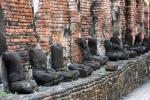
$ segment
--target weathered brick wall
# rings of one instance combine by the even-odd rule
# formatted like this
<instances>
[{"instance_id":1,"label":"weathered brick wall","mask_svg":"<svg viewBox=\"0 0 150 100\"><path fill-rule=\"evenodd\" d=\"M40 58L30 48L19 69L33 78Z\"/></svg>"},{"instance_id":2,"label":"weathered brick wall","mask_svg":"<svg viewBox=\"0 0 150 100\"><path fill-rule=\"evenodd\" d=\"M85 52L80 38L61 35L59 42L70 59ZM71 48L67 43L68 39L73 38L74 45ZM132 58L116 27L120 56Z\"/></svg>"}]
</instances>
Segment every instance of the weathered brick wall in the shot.
<instances>
[{"instance_id":1,"label":"weathered brick wall","mask_svg":"<svg viewBox=\"0 0 150 100\"><path fill-rule=\"evenodd\" d=\"M142 0L138 0L136 4L136 20L140 22L143 22L144 12L144 1Z\"/></svg>"},{"instance_id":2,"label":"weathered brick wall","mask_svg":"<svg viewBox=\"0 0 150 100\"><path fill-rule=\"evenodd\" d=\"M63 44L65 64L69 61L73 62L78 63L82 61L82 56L78 46L75 41L79 37L86 38L90 36L94 36L98 38L99 43L98 47L100 47L99 51L104 55L105 51L103 44L103 39L109 39L112 35L112 23L111 8L112 4L115 0L78 0L36 0L39 3L37 11L33 14L31 1L36 2L33 0L19 0L21 1L13 0L1 0L1 5L4 13L5 23L5 28L8 47L10 51L18 51L22 56L25 66L29 65L28 59L28 55L27 53L28 49L31 45L36 43L37 38L34 37L36 33L39 37L39 42L45 52L50 51L50 44L55 43L59 43ZM134 36L136 32L136 28L135 28L137 20L142 20L142 15L143 11L139 8L143 7L143 2L140 0L140 3L136 3L136 0L127 0L130 4L126 4L125 0L117 0L118 4L120 13L120 22L122 38L123 38L126 31L126 27L132 29L132 35ZM127 7L127 15L126 18L124 12ZM94 19L94 28L92 25Z\"/></svg>"},{"instance_id":3,"label":"weathered brick wall","mask_svg":"<svg viewBox=\"0 0 150 100\"><path fill-rule=\"evenodd\" d=\"M35 15L35 20L36 32L39 36L40 37L40 41L39 41L44 50L48 51L49 49L49 41L52 43L60 43L63 45L64 49L64 56L70 55L71 56L67 58L70 58L72 62L81 62L82 58L80 50L75 41L79 37L85 38L89 37L91 28L91 21L92 23L91 16L91 9L92 7L93 1L87 0L89 1L81 0L69 0L67 3L67 0L60 1L58 0L51 1L45 0L41 0L40 3L38 12ZM92 9L95 13L94 13L97 18L96 26L94 27L96 31L96 35L98 39L98 40L102 41L104 39L103 32L105 31L101 28L103 28L103 24L105 24L107 28L105 33L106 37L105 38L109 38L111 33L111 23L110 6L110 2L109 0L105 0L101 2L100 0L96 0L96 5L94 5L94 9ZM100 45L100 48L103 48L103 45ZM70 48L69 51L65 49ZM90 33L93 34L95 33Z\"/></svg>"},{"instance_id":4,"label":"weathered brick wall","mask_svg":"<svg viewBox=\"0 0 150 100\"><path fill-rule=\"evenodd\" d=\"M80 21L81 25L81 33L82 37L86 39L89 35L90 26L91 20L91 12L90 14L91 4L92 2L89 0L84 1L86 0L80 0L80 19L81 23Z\"/></svg>"},{"instance_id":5,"label":"weathered brick wall","mask_svg":"<svg viewBox=\"0 0 150 100\"><path fill-rule=\"evenodd\" d=\"M29 66L28 51L28 50L31 46L33 44L36 42L36 39L34 35L33 26L32 10L31 7L29 0L1 0L1 6L3 10L4 15L5 31L4 29L6 36L8 48L9 51L15 51L19 52L23 60L23 65L24 67L25 65L25 70L29 70L28 69L26 66Z\"/></svg>"},{"instance_id":6,"label":"weathered brick wall","mask_svg":"<svg viewBox=\"0 0 150 100\"><path fill-rule=\"evenodd\" d=\"M35 23L36 32L39 36L40 37L39 42L42 47L45 51L49 51L50 48L49 48L51 44L56 44L54 43L61 44L62 44L64 51L64 58L65 64L67 63L66 61L70 59L70 55L71 51L70 48L71 34L69 28L70 28L69 19L69 6L67 0L50 0L52 1L46 0L41 0L40 2L39 9L35 15Z\"/></svg>"},{"instance_id":7,"label":"weathered brick wall","mask_svg":"<svg viewBox=\"0 0 150 100\"><path fill-rule=\"evenodd\" d=\"M98 18L98 22L96 23L98 23L97 32L97 37L99 40L108 39L112 36L112 25L111 20L112 22L111 11L111 1L109 0L98 0L98 4L100 5L97 5L97 10L98 10L97 14ZM107 28L104 28L105 27Z\"/></svg>"},{"instance_id":8,"label":"weathered brick wall","mask_svg":"<svg viewBox=\"0 0 150 100\"><path fill-rule=\"evenodd\" d=\"M120 0L120 20L121 32L122 36L121 34L122 38L123 42L124 42L126 30L126 24L125 11L125 0Z\"/></svg>"},{"instance_id":9,"label":"weathered brick wall","mask_svg":"<svg viewBox=\"0 0 150 100\"><path fill-rule=\"evenodd\" d=\"M40 2L39 9L35 15L36 29L36 31L40 38L40 43L44 50L48 50L49 48L49 41L52 42L57 43L61 43L64 37L62 36L64 36L64 32L67 27L68 23L68 16L67 1L65 0L50 0L52 1L46 0L40 0Z\"/></svg>"},{"instance_id":10,"label":"weathered brick wall","mask_svg":"<svg viewBox=\"0 0 150 100\"><path fill-rule=\"evenodd\" d=\"M135 37L136 29L135 31L136 19L136 4L135 0L130 1L132 0L127 0L126 5L126 14L127 14L126 18L127 16L126 20L126 24L127 26L126 27L131 30L133 31L130 33L133 37L133 39ZM132 45L134 43L134 39L133 40Z\"/></svg>"},{"instance_id":11,"label":"weathered brick wall","mask_svg":"<svg viewBox=\"0 0 150 100\"><path fill-rule=\"evenodd\" d=\"M69 55L70 55L71 61L74 62L81 62L82 58L81 54L77 45L74 41L79 37L86 38L90 36L94 36L98 38L99 44L100 49L101 47L101 52L104 51L103 40L105 39L109 39L112 35L112 22L111 9L112 3L115 1L105 0L93 0L95 1L90 0L84 1L86 0L71 0L67 1L67 0L60 1L54 0L56 1L41 0L40 8L36 15L36 31L38 35L39 33L40 39L40 43L44 50L49 50L49 41L57 43L62 43L65 52L63 53ZM143 8L143 1L141 0L137 3L136 4L136 0L126 0L128 1L123 0L119 0L118 3L120 15L120 21L121 33L122 39L124 39L126 31L126 27L132 30L132 33L129 33L134 37L136 33L136 21L142 21L143 11L143 10L139 8ZM70 31L69 36L65 37L64 34L66 31ZM93 22L91 21L95 20L94 27L92 26ZM70 48L66 52L65 48ZM125 14L125 9L127 9L127 11ZM66 30L68 29L68 26L70 30Z\"/></svg>"},{"instance_id":12,"label":"weathered brick wall","mask_svg":"<svg viewBox=\"0 0 150 100\"><path fill-rule=\"evenodd\" d=\"M105 39L109 39L112 35L112 24L111 20L112 22L111 11L111 1L109 0L96 0L95 5L95 10L94 8L95 15L97 18L96 27L95 27L97 39L98 41L98 48L99 46L98 50L99 48L98 53L99 51L102 56L106 55L105 54L105 50L103 42Z\"/></svg>"},{"instance_id":13,"label":"weathered brick wall","mask_svg":"<svg viewBox=\"0 0 150 100\"><path fill-rule=\"evenodd\" d=\"M143 19L144 15L144 1L142 0L138 0L136 3L136 22L142 22L144 25L143 21L144 17ZM143 30L142 34L142 38L144 38L144 36L145 32ZM137 30L136 31L137 33Z\"/></svg>"},{"instance_id":14,"label":"weathered brick wall","mask_svg":"<svg viewBox=\"0 0 150 100\"><path fill-rule=\"evenodd\" d=\"M39 37L39 42L42 47L44 50L48 50L49 48L49 43L52 32L52 17L53 15L52 10L53 12L52 6L53 2L49 3L51 1L47 0L40 0L37 7L38 8L34 14L35 27L35 31L36 33ZM34 6L33 7L34 9Z\"/></svg>"},{"instance_id":15,"label":"weathered brick wall","mask_svg":"<svg viewBox=\"0 0 150 100\"><path fill-rule=\"evenodd\" d=\"M148 5L146 5L144 6L144 19L143 19L143 22L144 22L144 27L146 31L146 34L150 35L150 33L148 33L148 30L150 30L150 29L147 28L150 28L150 24L149 24L150 23L150 14L149 13L150 12L150 5L148 6ZM149 9L149 10L148 9ZM148 26L149 25L149 26Z\"/></svg>"},{"instance_id":16,"label":"weathered brick wall","mask_svg":"<svg viewBox=\"0 0 150 100\"><path fill-rule=\"evenodd\" d=\"M76 42L77 38L81 37L82 33L81 35L81 25L80 21L81 23L80 8L80 3L79 1L81 0L70 0L69 5L69 11L71 26L70 25L71 31L71 54L72 62L77 63L81 62L82 59L81 54L81 53L78 46Z\"/></svg>"},{"instance_id":17,"label":"weathered brick wall","mask_svg":"<svg viewBox=\"0 0 150 100\"><path fill-rule=\"evenodd\" d=\"M130 29L131 30L133 31L130 33L133 37L133 41L134 43L135 34L136 36L138 32L137 28L136 24L137 26L137 22L143 22L144 10L144 1L142 0L131 0L133 1L129 0L126 0L125 6L126 10L126 28ZM144 33L142 33L143 35L144 37Z\"/></svg>"}]
</instances>

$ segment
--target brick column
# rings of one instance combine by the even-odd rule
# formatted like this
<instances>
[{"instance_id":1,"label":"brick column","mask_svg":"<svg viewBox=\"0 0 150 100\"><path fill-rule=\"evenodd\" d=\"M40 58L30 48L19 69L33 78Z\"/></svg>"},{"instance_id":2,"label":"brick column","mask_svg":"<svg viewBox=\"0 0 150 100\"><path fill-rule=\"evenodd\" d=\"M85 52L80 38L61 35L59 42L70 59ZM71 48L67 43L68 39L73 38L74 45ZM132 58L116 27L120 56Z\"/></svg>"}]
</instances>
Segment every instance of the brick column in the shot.
<instances>
[{"instance_id":1,"label":"brick column","mask_svg":"<svg viewBox=\"0 0 150 100\"><path fill-rule=\"evenodd\" d=\"M30 65L29 63L28 50L32 45L36 43L36 39L34 35L33 27L32 10L30 3L31 3L30 0L5 0L1 1L1 6L3 10L4 14L5 24L5 30L8 47L8 50L11 51L17 51L21 56L23 60L23 64L25 71L27 71L29 70L28 66Z\"/></svg>"},{"instance_id":2,"label":"brick column","mask_svg":"<svg viewBox=\"0 0 150 100\"><path fill-rule=\"evenodd\" d=\"M120 26L121 30L122 42L124 43L125 36L126 30L126 26L125 13L125 0L121 0L119 1L120 3L120 24L121 28Z\"/></svg>"},{"instance_id":3,"label":"brick column","mask_svg":"<svg viewBox=\"0 0 150 100\"><path fill-rule=\"evenodd\" d=\"M136 33L135 35L136 31L135 27L136 25L136 1L134 0L130 1L132 0L126 0L126 26L127 30L126 34L131 34L130 35L133 37L131 45L132 44L133 46L135 38ZM131 32L129 33L128 32L128 30L131 30Z\"/></svg>"},{"instance_id":4,"label":"brick column","mask_svg":"<svg viewBox=\"0 0 150 100\"><path fill-rule=\"evenodd\" d=\"M76 42L77 38L81 37L81 22L80 24L81 20L80 9L81 9L80 0L70 0L69 5L70 20L71 22L71 59L73 63L80 63L82 61L82 57L81 52L79 48L79 47Z\"/></svg>"},{"instance_id":5,"label":"brick column","mask_svg":"<svg viewBox=\"0 0 150 100\"><path fill-rule=\"evenodd\" d=\"M89 0L80 0L80 9L81 23L81 30L82 36L83 38L87 38L89 35L90 27L91 19L91 15L90 11L91 7L91 1Z\"/></svg>"},{"instance_id":6,"label":"brick column","mask_svg":"<svg viewBox=\"0 0 150 100\"><path fill-rule=\"evenodd\" d=\"M97 1L96 4L95 11L96 15L98 18L97 22L96 31L97 38L100 42L101 41L105 39L109 39L112 35L112 30L111 30L112 28L111 19L112 21L111 16L111 4L110 0L95 0Z\"/></svg>"}]
</instances>

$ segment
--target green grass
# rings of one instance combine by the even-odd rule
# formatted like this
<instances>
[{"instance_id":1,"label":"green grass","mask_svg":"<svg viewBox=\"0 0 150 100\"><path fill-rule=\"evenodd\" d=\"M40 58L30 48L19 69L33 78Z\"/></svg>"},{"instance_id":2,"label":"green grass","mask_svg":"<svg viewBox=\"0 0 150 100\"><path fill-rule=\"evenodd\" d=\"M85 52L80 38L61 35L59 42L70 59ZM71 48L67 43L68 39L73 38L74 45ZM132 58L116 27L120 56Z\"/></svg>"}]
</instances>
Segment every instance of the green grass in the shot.
<instances>
[{"instance_id":1,"label":"green grass","mask_svg":"<svg viewBox=\"0 0 150 100\"><path fill-rule=\"evenodd\" d=\"M12 94L2 91L0 91L0 97L7 96L13 95Z\"/></svg>"}]
</instances>

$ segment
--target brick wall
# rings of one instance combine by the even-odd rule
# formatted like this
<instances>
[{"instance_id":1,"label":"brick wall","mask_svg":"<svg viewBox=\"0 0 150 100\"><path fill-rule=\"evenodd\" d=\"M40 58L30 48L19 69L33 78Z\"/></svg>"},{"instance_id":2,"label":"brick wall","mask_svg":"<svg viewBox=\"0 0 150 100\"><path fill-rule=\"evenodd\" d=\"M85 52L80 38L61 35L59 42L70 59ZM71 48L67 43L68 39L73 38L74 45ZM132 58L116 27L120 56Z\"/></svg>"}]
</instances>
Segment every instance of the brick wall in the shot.
<instances>
[{"instance_id":1,"label":"brick wall","mask_svg":"<svg viewBox=\"0 0 150 100\"><path fill-rule=\"evenodd\" d=\"M70 29L71 27L71 52L72 52L71 54L72 62L77 63L81 62L82 58L81 57L81 53L78 46L76 42L77 38L81 37L81 25L80 21L81 22L80 7L80 3L79 1L81 0L70 0L69 5L69 12L71 25Z\"/></svg>"},{"instance_id":2,"label":"brick wall","mask_svg":"<svg viewBox=\"0 0 150 100\"><path fill-rule=\"evenodd\" d=\"M147 28L150 28L150 24L149 24L150 23L150 14L148 14L150 12L150 6L148 7L147 5L144 6L144 18L143 21L144 21L144 27L146 31L146 34L148 34L149 35L150 33L148 33L148 30L150 30L150 29ZM148 10L149 9L149 10ZM149 25L149 26L148 26Z\"/></svg>"},{"instance_id":3,"label":"brick wall","mask_svg":"<svg viewBox=\"0 0 150 100\"><path fill-rule=\"evenodd\" d=\"M40 2L38 6L39 6L39 9L37 11L34 15L35 26L35 30L36 34L38 34L40 39L39 40L40 44L43 48L45 50L46 48L46 51L49 47L48 46L49 44L47 43L51 40L50 39L52 32L52 27L51 29L52 25L52 17L53 15L52 10L53 12L52 6L54 5L50 4L54 2L49 3L48 1L50 0L40 0Z\"/></svg>"},{"instance_id":4,"label":"brick wall","mask_svg":"<svg viewBox=\"0 0 150 100\"><path fill-rule=\"evenodd\" d=\"M96 23L98 23L97 32L97 38L101 40L106 39L111 37L112 33L112 26L111 19L112 21L111 12L111 4L110 0L101 0L103 1L99 0L98 1L99 6L98 4L97 6L97 10L98 10L97 14L98 18L98 22ZM106 26L106 28L103 27Z\"/></svg>"},{"instance_id":5,"label":"brick wall","mask_svg":"<svg viewBox=\"0 0 150 100\"><path fill-rule=\"evenodd\" d=\"M125 0L120 0L119 4L120 2L120 23L121 29L122 39L124 43L124 41L126 30L126 24L125 11Z\"/></svg>"},{"instance_id":6,"label":"brick wall","mask_svg":"<svg viewBox=\"0 0 150 100\"><path fill-rule=\"evenodd\" d=\"M130 29L131 30L133 31L129 34L131 34L133 38L133 40L132 45L134 42L134 40L136 32L135 28L136 24L136 1L134 0L130 1L132 0L126 0L126 28Z\"/></svg>"},{"instance_id":7,"label":"brick wall","mask_svg":"<svg viewBox=\"0 0 150 100\"><path fill-rule=\"evenodd\" d=\"M36 42L36 39L34 35L33 26L32 10L31 7L29 0L1 0L1 6L3 10L4 16L5 29L5 33L7 41L8 49L10 51L15 51L19 52L23 60L23 66L29 66L28 51L28 50L31 46L33 44ZM27 70L29 69L25 67L25 70Z\"/></svg>"},{"instance_id":8,"label":"brick wall","mask_svg":"<svg viewBox=\"0 0 150 100\"><path fill-rule=\"evenodd\" d=\"M95 1L89 0L33 0L33 2L39 2L36 10L33 15L31 0L18 0L20 1L14 0L1 0L1 5L4 13L5 23L5 28L8 47L10 51L18 51L22 56L25 66L29 66L28 59L28 55L27 53L28 49L31 45L36 43L37 39L36 35L40 36L38 41L45 52L50 51L50 44L55 43L61 43L64 49L64 53L65 65L69 61L78 63L82 61L82 57L79 48L75 42L78 37L86 38L90 36L94 36L98 38L99 44L98 46L102 49L100 51L103 55L105 50L104 51L103 40L108 39L112 36L112 21L111 10L112 2L117 1L115 0L93 0ZM136 31L136 20L142 20L143 10L139 8L143 7L143 2L140 0L139 3L136 3L136 0L117 0L120 13L120 22L122 38L123 38L126 32L126 28L132 29L132 34L134 38ZM127 12L125 14L125 8Z\"/></svg>"},{"instance_id":9,"label":"brick wall","mask_svg":"<svg viewBox=\"0 0 150 100\"><path fill-rule=\"evenodd\" d=\"M45 51L49 51L49 41L51 41L51 43L60 43L63 45L64 49L64 56L70 55L70 56L66 58L70 58L72 62L78 63L81 62L82 58L80 50L75 41L79 37L85 38L86 39L90 36L91 25L92 22L91 17L92 17L91 10L94 12L94 16L97 16L95 28L96 32L95 36L97 36L98 40L101 41L104 39L103 31L103 24L105 24L107 28L105 34L106 38L110 38L111 32L111 23L110 6L110 2L109 0L105 0L101 2L100 0L96 0L95 2L96 2L93 9L91 9L94 1L76 0L71 0L68 2L65 0L61 1L57 0L47 1L49 0L41 0L40 3L38 12L35 14L36 32L39 36L40 37L40 41L39 41L42 47ZM100 48L103 48L103 45L100 45ZM70 48L70 50L66 50L66 48ZM93 33L91 33L91 34L95 34Z\"/></svg>"},{"instance_id":10,"label":"brick wall","mask_svg":"<svg viewBox=\"0 0 150 100\"><path fill-rule=\"evenodd\" d=\"M142 22L143 21L144 13L144 1L142 0L138 0L138 2L136 4L136 20Z\"/></svg>"},{"instance_id":11,"label":"brick wall","mask_svg":"<svg viewBox=\"0 0 150 100\"><path fill-rule=\"evenodd\" d=\"M64 51L64 58L65 62L64 63L70 59L70 55L71 51L70 49L71 35L69 28L70 28L69 19L69 6L67 2L67 0L50 0L52 1L46 0L41 0L40 3L38 12L35 14L36 32L39 36L40 37L39 42L42 47L45 51L49 51L50 44L56 44L54 43L61 44L62 44Z\"/></svg>"}]
</instances>

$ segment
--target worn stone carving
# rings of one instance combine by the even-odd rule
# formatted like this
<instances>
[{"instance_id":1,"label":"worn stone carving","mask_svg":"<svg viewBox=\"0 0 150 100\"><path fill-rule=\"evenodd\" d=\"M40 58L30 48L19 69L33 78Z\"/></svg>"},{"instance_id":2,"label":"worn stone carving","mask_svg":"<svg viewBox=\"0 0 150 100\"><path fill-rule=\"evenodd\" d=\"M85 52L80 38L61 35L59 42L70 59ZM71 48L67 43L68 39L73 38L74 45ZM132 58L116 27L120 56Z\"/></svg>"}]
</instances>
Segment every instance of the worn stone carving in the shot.
<instances>
[{"instance_id":1,"label":"worn stone carving","mask_svg":"<svg viewBox=\"0 0 150 100\"><path fill-rule=\"evenodd\" d=\"M87 66L83 64L71 64L68 66L70 70L78 70L80 72L79 77L85 77L91 75L91 74L93 71L93 69L88 66Z\"/></svg>"},{"instance_id":2,"label":"worn stone carving","mask_svg":"<svg viewBox=\"0 0 150 100\"><path fill-rule=\"evenodd\" d=\"M96 1L92 1L92 3L90 9L90 14L91 20L89 32L89 35L93 37L94 36L96 35L96 30L98 18L96 15L95 8L96 10L97 4L96 6L97 2Z\"/></svg>"},{"instance_id":3,"label":"worn stone carving","mask_svg":"<svg viewBox=\"0 0 150 100\"><path fill-rule=\"evenodd\" d=\"M98 50L99 47L97 46L98 44L97 40L98 41L96 38L89 38L88 41L88 45L90 52L89 50L89 54L94 55L92 56L96 56L102 59L99 60L101 60L100 63L102 65L103 65L108 61L108 57L106 56L101 56L98 52L99 48Z\"/></svg>"},{"instance_id":4,"label":"worn stone carving","mask_svg":"<svg viewBox=\"0 0 150 100\"><path fill-rule=\"evenodd\" d=\"M99 62L91 61L85 61L83 64L90 67L91 68L95 70L99 69L101 65L100 64Z\"/></svg>"},{"instance_id":5,"label":"worn stone carving","mask_svg":"<svg viewBox=\"0 0 150 100\"><path fill-rule=\"evenodd\" d=\"M131 49L131 50L136 51L138 55L142 54L146 52L148 52L148 48L143 45L142 47L142 44L144 36L144 35L143 31L144 33L143 29L144 31L143 24L144 23L138 22L137 24L136 31L137 29L134 42L134 45Z\"/></svg>"},{"instance_id":6,"label":"worn stone carving","mask_svg":"<svg viewBox=\"0 0 150 100\"><path fill-rule=\"evenodd\" d=\"M112 12L111 10L112 16L112 20L114 21L118 21L119 19L119 7L117 3L118 2L114 2L112 6Z\"/></svg>"},{"instance_id":7,"label":"worn stone carving","mask_svg":"<svg viewBox=\"0 0 150 100\"><path fill-rule=\"evenodd\" d=\"M125 41L123 45L124 48L129 55L130 58L133 58L137 56L138 55L136 51L130 49L134 46L134 40L135 40L132 34L132 30L128 28L127 28L125 36Z\"/></svg>"},{"instance_id":8,"label":"worn stone carving","mask_svg":"<svg viewBox=\"0 0 150 100\"><path fill-rule=\"evenodd\" d=\"M59 83L59 82L63 81L63 76L57 73L52 69L48 68L50 69L47 68L47 57L43 52L41 49L30 49L30 53L29 51L30 56L30 60L33 71L33 76L35 79L37 83L37 84L41 85L48 86Z\"/></svg>"},{"instance_id":9,"label":"worn stone carving","mask_svg":"<svg viewBox=\"0 0 150 100\"><path fill-rule=\"evenodd\" d=\"M118 1L114 1L112 4L111 8L112 22L112 28L113 36L117 37L115 36L119 37L117 38L120 39L121 46L122 44L121 38L122 40L121 34L120 21L120 14Z\"/></svg>"},{"instance_id":10,"label":"worn stone carving","mask_svg":"<svg viewBox=\"0 0 150 100\"><path fill-rule=\"evenodd\" d=\"M80 37L77 41L81 51L83 54L83 58L84 60L83 61L84 65L88 66L94 69L95 70L100 68L100 64L101 65L105 64L108 60L108 58L106 57L104 57L97 55L97 41L96 41L93 39L90 40L89 38L89 43L88 43L81 38ZM94 49L93 47L94 45Z\"/></svg>"},{"instance_id":11,"label":"worn stone carving","mask_svg":"<svg viewBox=\"0 0 150 100\"><path fill-rule=\"evenodd\" d=\"M89 57L87 57L91 55L89 48L90 47L86 48L88 46L88 44L89 43L85 44L83 43L85 43L82 38L78 38L76 42L77 42L80 48L83 53L83 55L84 59L83 64L73 64L69 65L69 69L72 70L78 70L80 73L80 77L85 77L89 75L93 72L93 70L99 69L101 64L102 64L102 59L99 58L99 56L92 56L94 57L91 56L89 60ZM96 51L95 51L91 49L92 53L95 53L96 55ZM107 62L107 60L103 62L103 64ZM95 48L98 46L94 44L94 46L97 46ZM86 45L87 45L86 47L85 45ZM92 44L91 45L92 47Z\"/></svg>"},{"instance_id":12,"label":"worn stone carving","mask_svg":"<svg viewBox=\"0 0 150 100\"><path fill-rule=\"evenodd\" d=\"M145 47L146 47L147 50L150 50L150 40L149 36L145 35L141 45Z\"/></svg>"},{"instance_id":13,"label":"worn stone carving","mask_svg":"<svg viewBox=\"0 0 150 100\"><path fill-rule=\"evenodd\" d=\"M89 75L93 72L93 69L89 67L82 64L71 64L71 63L67 65L68 66L63 65L64 60L62 59L64 59L63 56L63 48L61 44L53 44L51 47L51 53L52 57L51 55L52 61L52 67L59 73L64 76L65 80L64 78L64 81L69 81L75 79L79 76L80 77L85 77Z\"/></svg>"},{"instance_id":14,"label":"worn stone carving","mask_svg":"<svg viewBox=\"0 0 150 100\"><path fill-rule=\"evenodd\" d=\"M51 52L52 58L51 56L52 60L52 67L55 69L60 69L64 68L63 63L63 47L60 45L52 45L51 48ZM58 59L59 59L59 60L58 61Z\"/></svg>"},{"instance_id":15,"label":"worn stone carving","mask_svg":"<svg viewBox=\"0 0 150 100\"><path fill-rule=\"evenodd\" d=\"M51 52L52 64L52 68L54 68L59 74L63 75L64 79L64 81L70 81L78 78L79 74L80 74L79 71L76 70L72 71L67 68L63 65L63 60L64 62L63 57L63 48L61 44L53 44L51 47Z\"/></svg>"},{"instance_id":16,"label":"worn stone carving","mask_svg":"<svg viewBox=\"0 0 150 100\"><path fill-rule=\"evenodd\" d=\"M36 82L34 80L30 79L26 79L25 76L25 75L22 64L22 60L18 53L14 52L5 52L3 55L3 60L5 64L7 72L8 83L10 91L14 93L16 92L19 93L30 93L34 92L34 90L36 86Z\"/></svg>"},{"instance_id":17,"label":"worn stone carving","mask_svg":"<svg viewBox=\"0 0 150 100\"><path fill-rule=\"evenodd\" d=\"M117 71L118 69L118 65L111 64L107 64L109 65L106 65L105 70L108 71Z\"/></svg>"},{"instance_id":18,"label":"worn stone carving","mask_svg":"<svg viewBox=\"0 0 150 100\"><path fill-rule=\"evenodd\" d=\"M142 34L138 34L135 38L135 43L134 47L131 48L131 50L135 51L139 54L138 55L148 52L148 49L144 46L142 46L142 41L140 37L139 39L139 35L140 35Z\"/></svg>"},{"instance_id":19,"label":"worn stone carving","mask_svg":"<svg viewBox=\"0 0 150 100\"><path fill-rule=\"evenodd\" d=\"M142 33L140 33L136 35L135 38L134 46L137 47L141 45L142 41Z\"/></svg>"},{"instance_id":20,"label":"worn stone carving","mask_svg":"<svg viewBox=\"0 0 150 100\"><path fill-rule=\"evenodd\" d=\"M126 29L125 40L124 45L128 45L129 47L133 47L134 43L134 37L132 35L132 30L128 28Z\"/></svg>"},{"instance_id":21,"label":"worn stone carving","mask_svg":"<svg viewBox=\"0 0 150 100\"><path fill-rule=\"evenodd\" d=\"M129 58L133 58L137 56L138 56L137 52L131 49L128 45L124 45L124 49L127 54L128 52Z\"/></svg>"},{"instance_id":22,"label":"worn stone carving","mask_svg":"<svg viewBox=\"0 0 150 100\"><path fill-rule=\"evenodd\" d=\"M118 60L123 60L128 59L128 55L120 45L120 44L119 40L121 40L117 38L119 37L113 37L109 40L106 40L104 41L104 45L106 49L106 56L110 57L109 58L109 60L117 61Z\"/></svg>"}]
</instances>

